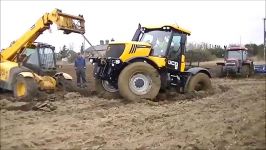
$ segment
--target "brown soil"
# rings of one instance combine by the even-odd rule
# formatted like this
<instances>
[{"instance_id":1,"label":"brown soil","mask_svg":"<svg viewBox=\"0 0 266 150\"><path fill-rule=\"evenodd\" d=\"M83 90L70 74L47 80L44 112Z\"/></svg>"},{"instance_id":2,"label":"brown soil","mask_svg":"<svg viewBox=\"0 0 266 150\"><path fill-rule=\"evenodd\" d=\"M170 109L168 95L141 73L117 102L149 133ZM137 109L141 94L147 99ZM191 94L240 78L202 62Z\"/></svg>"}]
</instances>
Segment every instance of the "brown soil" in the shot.
<instances>
[{"instance_id":1,"label":"brown soil","mask_svg":"<svg viewBox=\"0 0 266 150\"><path fill-rule=\"evenodd\" d=\"M56 95L56 100L51 102L57 109L53 111L33 111L11 110L6 107L10 102L8 94L0 98L8 98L0 100L1 110L1 149L190 149L266 149L265 128L265 112L266 82L265 78L233 79L222 79L212 78L213 90L209 92L201 92L190 94L160 94L157 98L159 102L144 101L127 103L121 99L103 99L95 96L84 89L83 93L91 94L88 98L77 94L72 94L61 93ZM74 71L71 66L64 67L64 71L69 73L74 77ZM88 79L91 80L92 76L88 74ZM89 88L93 89L93 85Z\"/></svg>"}]
</instances>

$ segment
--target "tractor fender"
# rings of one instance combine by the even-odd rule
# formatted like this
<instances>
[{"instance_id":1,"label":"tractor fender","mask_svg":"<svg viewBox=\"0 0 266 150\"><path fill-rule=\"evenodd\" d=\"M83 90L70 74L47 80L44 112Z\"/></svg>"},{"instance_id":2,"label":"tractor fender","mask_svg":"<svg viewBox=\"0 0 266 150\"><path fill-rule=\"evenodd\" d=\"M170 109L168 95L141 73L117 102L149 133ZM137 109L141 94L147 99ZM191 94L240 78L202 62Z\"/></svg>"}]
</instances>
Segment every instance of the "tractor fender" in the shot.
<instances>
[{"instance_id":1,"label":"tractor fender","mask_svg":"<svg viewBox=\"0 0 266 150\"><path fill-rule=\"evenodd\" d=\"M13 88L13 84L15 83L17 75L22 72L28 72L29 70L29 69L21 67L16 66L16 67L11 68L9 72L9 75L8 80L2 82L1 87L1 88L9 90L12 90Z\"/></svg>"},{"instance_id":2,"label":"tractor fender","mask_svg":"<svg viewBox=\"0 0 266 150\"><path fill-rule=\"evenodd\" d=\"M152 60L146 57L134 57L126 61L129 63L138 62L145 62L151 65L155 68L158 69L159 68L157 64Z\"/></svg>"},{"instance_id":3,"label":"tractor fender","mask_svg":"<svg viewBox=\"0 0 266 150\"><path fill-rule=\"evenodd\" d=\"M192 74L193 75L194 75L201 72L201 73L205 73L206 74L211 78L211 74L210 73L207 69L199 67L193 67L195 68L191 68L185 72Z\"/></svg>"},{"instance_id":4,"label":"tractor fender","mask_svg":"<svg viewBox=\"0 0 266 150\"><path fill-rule=\"evenodd\" d=\"M248 60L246 61L245 61L241 64L244 65L253 65L253 61Z\"/></svg>"},{"instance_id":5,"label":"tractor fender","mask_svg":"<svg viewBox=\"0 0 266 150\"><path fill-rule=\"evenodd\" d=\"M21 72L17 75L20 75L24 77L27 77L34 78L34 74L31 72Z\"/></svg>"},{"instance_id":6,"label":"tractor fender","mask_svg":"<svg viewBox=\"0 0 266 150\"><path fill-rule=\"evenodd\" d=\"M55 74L54 77L56 78L61 76L68 80L72 80L73 79L72 76L66 73L63 72L59 72Z\"/></svg>"}]
</instances>

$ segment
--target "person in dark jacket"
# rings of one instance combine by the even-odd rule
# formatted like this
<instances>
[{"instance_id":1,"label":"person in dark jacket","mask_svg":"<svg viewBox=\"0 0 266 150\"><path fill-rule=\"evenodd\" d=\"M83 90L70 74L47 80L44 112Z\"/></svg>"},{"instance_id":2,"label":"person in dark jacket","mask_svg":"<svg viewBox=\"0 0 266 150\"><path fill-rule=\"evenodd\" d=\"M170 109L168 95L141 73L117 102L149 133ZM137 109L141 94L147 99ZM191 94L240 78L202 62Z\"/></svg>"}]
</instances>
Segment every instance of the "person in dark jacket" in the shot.
<instances>
[{"instance_id":1,"label":"person in dark jacket","mask_svg":"<svg viewBox=\"0 0 266 150\"><path fill-rule=\"evenodd\" d=\"M80 87L84 87L88 86L86 84L86 77L85 73L86 69L86 64L85 60L81 54L79 52L78 55L76 59L75 60L74 66L75 66L77 81L77 86Z\"/></svg>"}]
</instances>

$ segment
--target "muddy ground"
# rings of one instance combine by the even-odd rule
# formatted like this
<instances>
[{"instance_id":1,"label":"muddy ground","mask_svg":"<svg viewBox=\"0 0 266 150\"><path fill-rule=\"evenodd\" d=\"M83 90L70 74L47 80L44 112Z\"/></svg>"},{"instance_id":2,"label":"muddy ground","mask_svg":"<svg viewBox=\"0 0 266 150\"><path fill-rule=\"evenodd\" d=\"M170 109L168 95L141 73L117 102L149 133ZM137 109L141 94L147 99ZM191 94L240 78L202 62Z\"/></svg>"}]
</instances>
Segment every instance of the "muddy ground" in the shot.
<instances>
[{"instance_id":1,"label":"muddy ground","mask_svg":"<svg viewBox=\"0 0 266 150\"><path fill-rule=\"evenodd\" d=\"M265 108L266 86L266 78L223 79L212 78L213 90L207 93L203 92L179 95L177 94L158 96L159 102L144 101L140 102L126 102L121 99L105 99L99 98L88 92L91 96L87 97L74 93L59 93L55 95L53 100L48 101L55 109L41 110L36 111L24 109L10 109L9 104L13 103L9 93L1 94L0 100L1 110L1 149L111 149L219 149L266 149L265 130ZM70 66L67 73L74 75ZM91 80L90 74L87 79Z\"/></svg>"}]
</instances>

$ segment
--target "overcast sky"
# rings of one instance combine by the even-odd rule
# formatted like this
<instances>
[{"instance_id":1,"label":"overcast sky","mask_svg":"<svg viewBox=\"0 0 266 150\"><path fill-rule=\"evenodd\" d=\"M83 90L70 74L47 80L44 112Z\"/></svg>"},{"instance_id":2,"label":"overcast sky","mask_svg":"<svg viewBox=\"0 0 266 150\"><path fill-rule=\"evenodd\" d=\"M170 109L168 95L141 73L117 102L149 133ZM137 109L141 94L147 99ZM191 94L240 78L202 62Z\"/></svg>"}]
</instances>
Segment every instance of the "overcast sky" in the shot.
<instances>
[{"instance_id":1,"label":"overcast sky","mask_svg":"<svg viewBox=\"0 0 266 150\"><path fill-rule=\"evenodd\" d=\"M265 16L265 1L211 1L43 1L39 0L37 1L1 1L1 49L8 47L11 42L17 39L24 33L46 12L50 12L55 8L61 9L63 12L75 15L82 14L85 19L86 32L85 35L93 45L98 45L100 40L110 39L113 38L117 41L126 41L131 40L139 22L144 25L152 24L175 23L193 32L188 38L188 42L207 42L213 44L226 45L232 43L240 43L240 39L242 44L250 43L263 44L263 19ZM55 46L57 50L64 45L73 45L76 51L78 51L83 40L82 36L77 34L65 35L61 31L57 31L56 27L52 25L52 32L46 31L36 40L40 42L45 42ZM85 43L85 47L89 47L89 44Z\"/></svg>"}]
</instances>

